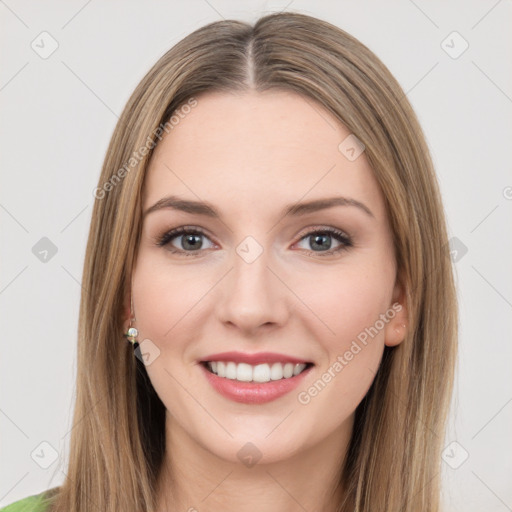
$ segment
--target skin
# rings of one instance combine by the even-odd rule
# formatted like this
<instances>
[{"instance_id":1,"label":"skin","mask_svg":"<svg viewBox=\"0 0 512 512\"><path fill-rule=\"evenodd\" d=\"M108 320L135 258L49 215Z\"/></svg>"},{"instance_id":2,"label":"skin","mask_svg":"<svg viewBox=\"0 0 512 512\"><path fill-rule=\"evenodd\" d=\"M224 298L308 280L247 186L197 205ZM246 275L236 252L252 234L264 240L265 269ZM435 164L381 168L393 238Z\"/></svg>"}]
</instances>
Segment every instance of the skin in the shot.
<instances>
[{"instance_id":1,"label":"skin","mask_svg":"<svg viewBox=\"0 0 512 512\"><path fill-rule=\"evenodd\" d=\"M139 342L147 338L161 353L146 367L153 386L166 407L167 460L159 482L159 510L165 511L173 496L178 510L294 511L301 507L309 511L331 511L344 490L335 484L352 432L354 411L367 392L379 366L385 345L394 346L402 342L407 328L405 305L335 376L307 405L298 402L298 394L312 386L350 346L360 333L405 296L397 281L392 236L382 194L364 153L351 163L337 147L351 133L321 106L292 92L272 91L250 93L207 92L197 96L198 103L157 146L149 168L143 192L143 212L167 194L210 203L221 212L222 220L165 208L145 216L133 279L132 297ZM255 405L236 403L216 393L204 376L198 362L210 354L234 350L250 353L267 351L289 354L315 363L299 388L272 402ZM354 206L337 206L298 217L280 215L284 205L341 195L362 202L372 215ZM191 252L186 236L178 235L167 246L159 247L154 240L168 231L181 226L201 227L206 233L197 257L171 253L170 248ZM344 246L334 237L326 239L323 251L308 234L330 227L349 233L353 245L331 255L322 256L324 251ZM250 234L264 251L254 262L248 264L235 249ZM249 441L263 454L256 465L246 468L236 454ZM127 328L130 298L125 299Z\"/></svg>"}]
</instances>

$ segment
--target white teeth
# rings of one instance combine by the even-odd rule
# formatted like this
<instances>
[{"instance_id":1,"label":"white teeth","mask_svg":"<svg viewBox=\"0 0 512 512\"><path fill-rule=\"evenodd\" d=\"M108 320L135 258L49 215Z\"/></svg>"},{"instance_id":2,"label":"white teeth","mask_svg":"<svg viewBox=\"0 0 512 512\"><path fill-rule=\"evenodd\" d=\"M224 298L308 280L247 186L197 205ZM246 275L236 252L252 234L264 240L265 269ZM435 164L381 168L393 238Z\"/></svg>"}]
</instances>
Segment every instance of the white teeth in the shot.
<instances>
[{"instance_id":1,"label":"white teeth","mask_svg":"<svg viewBox=\"0 0 512 512\"><path fill-rule=\"evenodd\" d=\"M262 383L271 381L270 380L270 368L268 364L262 364L255 366L253 369L253 375L252 377L253 381Z\"/></svg>"},{"instance_id":2,"label":"white teeth","mask_svg":"<svg viewBox=\"0 0 512 512\"><path fill-rule=\"evenodd\" d=\"M299 374L305 369L306 365L307 364L296 364L294 368L293 375L295 376Z\"/></svg>"},{"instance_id":3,"label":"white teeth","mask_svg":"<svg viewBox=\"0 0 512 512\"><path fill-rule=\"evenodd\" d=\"M236 379L239 381L248 382L252 381L253 377L253 369L251 365L244 363L239 363L237 366L236 375Z\"/></svg>"},{"instance_id":4,"label":"white teeth","mask_svg":"<svg viewBox=\"0 0 512 512\"><path fill-rule=\"evenodd\" d=\"M225 377L229 379L236 379L237 377L237 367L235 363L233 362L228 362L226 366L226 368Z\"/></svg>"},{"instance_id":5,"label":"white teeth","mask_svg":"<svg viewBox=\"0 0 512 512\"><path fill-rule=\"evenodd\" d=\"M289 378L293 376L294 365L291 363L287 363L284 365L283 372L283 377L285 378Z\"/></svg>"},{"instance_id":6,"label":"white teeth","mask_svg":"<svg viewBox=\"0 0 512 512\"><path fill-rule=\"evenodd\" d=\"M243 382L252 382L265 383L273 380L277 380L289 378L299 375L306 368L306 364L283 363L274 363L270 365L266 363L253 366L246 363L241 363L237 364L233 362L212 361L207 363L210 370L218 376Z\"/></svg>"},{"instance_id":7,"label":"white teeth","mask_svg":"<svg viewBox=\"0 0 512 512\"><path fill-rule=\"evenodd\" d=\"M270 371L270 376L271 380L279 380L283 378L283 365L280 363L275 363L271 366Z\"/></svg>"},{"instance_id":8,"label":"white teeth","mask_svg":"<svg viewBox=\"0 0 512 512\"><path fill-rule=\"evenodd\" d=\"M225 363L220 361L218 362L217 363L217 372L216 372L219 377L226 377ZM211 368L213 372L213 367L212 369L210 365L210 370Z\"/></svg>"}]
</instances>

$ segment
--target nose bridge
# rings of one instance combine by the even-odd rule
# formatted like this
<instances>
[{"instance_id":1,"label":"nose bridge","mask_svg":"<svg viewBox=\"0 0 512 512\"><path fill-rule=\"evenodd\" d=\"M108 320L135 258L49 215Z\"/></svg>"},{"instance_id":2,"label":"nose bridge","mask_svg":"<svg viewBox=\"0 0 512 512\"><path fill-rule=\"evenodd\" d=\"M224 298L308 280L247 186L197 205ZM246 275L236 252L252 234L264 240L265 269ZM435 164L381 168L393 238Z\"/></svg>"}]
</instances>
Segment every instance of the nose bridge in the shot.
<instances>
[{"instance_id":1,"label":"nose bridge","mask_svg":"<svg viewBox=\"0 0 512 512\"><path fill-rule=\"evenodd\" d=\"M222 321L232 323L246 330L252 330L264 324L273 323L278 324L284 322L287 309L285 287L274 274L275 270L270 270L273 266L272 250L260 236L261 243L253 236L246 236L235 248L232 258L232 269L226 277L222 302L219 307Z\"/></svg>"}]
</instances>

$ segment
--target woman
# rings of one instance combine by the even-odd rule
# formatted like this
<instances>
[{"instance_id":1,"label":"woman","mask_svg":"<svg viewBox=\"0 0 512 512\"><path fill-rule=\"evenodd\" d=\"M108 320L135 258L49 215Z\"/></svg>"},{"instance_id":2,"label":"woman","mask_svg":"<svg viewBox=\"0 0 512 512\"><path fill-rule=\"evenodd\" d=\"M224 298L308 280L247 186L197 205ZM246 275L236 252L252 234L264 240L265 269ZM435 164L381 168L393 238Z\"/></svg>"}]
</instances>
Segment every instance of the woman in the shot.
<instances>
[{"instance_id":1,"label":"woman","mask_svg":"<svg viewBox=\"0 0 512 512\"><path fill-rule=\"evenodd\" d=\"M69 467L63 485L7 507L5 511L27 510L55 512L205 510L440 511L440 464L456 354L456 306L443 209L429 153L418 121L400 86L377 57L353 37L326 22L296 12L264 16L253 26L237 21L218 21L193 32L164 55L137 86L115 129L98 184L85 261L80 313L77 390Z\"/></svg>"}]
</instances>

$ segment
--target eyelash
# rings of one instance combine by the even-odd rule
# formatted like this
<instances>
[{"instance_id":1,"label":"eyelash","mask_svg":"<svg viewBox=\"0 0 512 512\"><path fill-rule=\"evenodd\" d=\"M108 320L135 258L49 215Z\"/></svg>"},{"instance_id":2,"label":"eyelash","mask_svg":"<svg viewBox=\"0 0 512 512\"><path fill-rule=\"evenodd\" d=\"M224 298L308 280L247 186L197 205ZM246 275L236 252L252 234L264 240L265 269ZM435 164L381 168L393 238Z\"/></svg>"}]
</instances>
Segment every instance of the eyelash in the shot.
<instances>
[{"instance_id":1,"label":"eyelash","mask_svg":"<svg viewBox=\"0 0 512 512\"><path fill-rule=\"evenodd\" d=\"M170 242L179 235L192 234L199 234L208 238L207 234L200 228L194 227L179 227L171 230L156 238L156 245L160 247L169 245L168 250L174 254L181 254L187 257L195 257L200 255L203 250L191 251L186 251L170 246ZM306 233L299 239L299 243L304 238L317 234L329 234L342 244L338 247L328 251L318 251L305 250L307 254L313 255L328 256L344 251L353 246L353 243L350 236L340 230L333 228L313 228L313 230Z\"/></svg>"}]
</instances>

